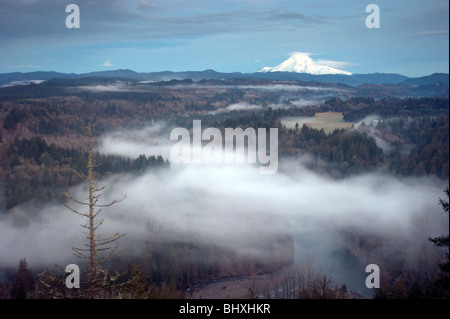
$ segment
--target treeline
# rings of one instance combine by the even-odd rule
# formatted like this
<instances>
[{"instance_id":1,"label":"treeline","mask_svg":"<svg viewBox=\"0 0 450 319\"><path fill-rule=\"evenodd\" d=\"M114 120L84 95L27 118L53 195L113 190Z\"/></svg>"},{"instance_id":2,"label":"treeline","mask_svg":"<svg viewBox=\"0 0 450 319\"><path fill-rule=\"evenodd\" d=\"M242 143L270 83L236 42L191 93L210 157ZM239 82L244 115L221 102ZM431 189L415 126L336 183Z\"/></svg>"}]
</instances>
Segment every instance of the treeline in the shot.
<instances>
[{"instance_id":1,"label":"treeline","mask_svg":"<svg viewBox=\"0 0 450 319\"><path fill-rule=\"evenodd\" d=\"M338 129L328 134L323 130L318 130L305 125L291 129L281 126L280 117L302 114L314 116L313 110L309 108L292 110L288 109L274 109L270 107L263 111L240 111L227 114L211 115L202 117L202 126L211 125L223 131L227 127L235 128L240 127L244 129L248 127L259 128L279 128L279 144L278 149L280 158L288 158L294 155L312 155L312 160L305 164L308 168L338 178L376 169L384 162L384 155L382 149L378 147L375 139L366 133L354 130ZM179 120L178 124L187 128L192 127L192 117Z\"/></svg>"},{"instance_id":2,"label":"treeline","mask_svg":"<svg viewBox=\"0 0 450 319\"><path fill-rule=\"evenodd\" d=\"M449 179L449 118L447 113L437 117L411 117L404 119L381 120L367 125L363 123L356 129L338 129L328 134L323 131L311 128L306 125L292 129L283 128L281 132L279 150L281 155L290 155L294 154L307 155L313 155L305 163L309 168L338 178L379 169L387 173L404 177L411 176L436 176L443 179Z\"/></svg>"},{"instance_id":3,"label":"treeline","mask_svg":"<svg viewBox=\"0 0 450 319\"><path fill-rule=\"evenodd\" d=\"M131 265L139 266L141 270L147 274L149 281L161 287L165 283L173 283L178 290L185 291L192 286L223 278L238 276L247 276L272 272L291 262L294 255L294 245L291 236L281 235L277 236L270 236L252 245L252 253L239 253L239 248L227 248L223 246L211 243L202 243L188 239L182 240L171 240L158 242L153 245L152 251L147 251L133 257L117 255L111 263L113 267L119 271L131 270Z\"/></svg>"},{"instance_id":4,"label":"treeline","mask_svg":"<svg viewBox=\"0 0 450 319\"><path fill-rule=\"evenodd\" d=\"M2 209L9 209L33 199L41 202L62 199L62 191L81 182L74 170L82 174L86 173L88 153L80 149L59 147L53 143L49 145L40 135L30 138L17 138L12 142L0 141L0 188L3 193ZM95 162L99 164L95 171L99 179L112 174L123 173L139 173L147 169L163 168L169 166L168 161L159 156L147 156L143 154L134 159L111 155L107 155L97 152L93 154Z\"/></svg>"},{"instance_id":5,"label":"treeline","mask_svg":"<svg viewBox=\"0 0 450 319\"><path fill-rule=\"evenodd\" d=\"M385 161L391 173L401 176L420 176L433 175L447 180L449 176L449 119L448 114L437 117L426 117L399 119L378 122L373 132L382 139L390 142L389 152L385 152ZM358 129L362 131L371 131L371 128L364 125Z\"/></svg>"},{"instance_id":6,"label":"treeline","mask_svg":"<svg viewBox=\"0 0 450 319\"><path fill-rule=\"evenodd\" d=\"M308 155L308 161L303 162L307 167L318 172L337 178L380 169L388 173L401 176L422 176L433 175L444 179L448 178L449 170L449 126L448 113L443 112L438 116L411 116L382 120L378 120L373 123L363 124L356 128L342 129L337 129L329 133L305 125L290 129L281 125L280 118L287 116L313 116L316 109L312 108L294 109L274 109L270 107L264 110L249 111L245 110L226 113L203 115L193 115L176 119L176 124L183 127L191 128L193 119L202 119L202 127L212 126L223 130L228 127L279 128L279 158L287 158L293 155ZM426 101L435 101L436 108L428 108L429 113L433 114L433 109L443 110L445 99L409 99L395 102L400 105L406 103L407 107L417 106L422 108ZM375 99L367 98L354 98L346 102L352 104L375 103ZM387 149L383 150L377 143L381 141L386 143ZM327 111L322 106L319 111ZM338 98L331 101L340 101Z\"/></svg>"},{"instance_id":7,"label":"treeline","mask_svg":"<svg viewBox=\"0 0 450 319\"><path fill-rule=\"evenodd\" d=\"M0 101L6 101L28 99L44 99L56 96L63 97L78 96L86 100L103 100L120 99L132 101L152 101L161 99L161 95L156 92L141 92L134 90L132 85L129 90L87 90L83 88L86 86L96 86L119 85L127 83L125 79L112 79L91 77L93 78L75 79L54 79L38 84L22 85L0 88Z\"/></svg>"},{"instance_id":8,"label":"treeline","mask_svg":"<svg viewBox=\"0 0 450 319\"><path fill-rule=\"evenodd\" d=\"M152 244L152 248L133 254L116 254L108 262L103 269L120 275L113 285L96 298L118 298L149 299L180 298L189 297L191 289L212 280L236 276L248 276L276 271L281 267L291 262L294 254L294 248L292 238L286 236L268 237L269 238L253 247L253 251L260 251L260 255L242 254L233 249L228 249L222 246L186 240L159 241ZM29 266L25 259L21 259L17 271L11 269L3 271L7 274L0 282L0 299L28 299L49 298L48 289L43 283L49 274L60 280L57 288L67 293L67 298L73 298L71 291L64 286L66 273L59 269L37 269ZM80 275L82 284L87 279L84 270ZM86 263L80 260L79 266L82 271Z\"/></svg>"},{"instance_id":9,"label":"treeline","mask_svg":"<svg viewBox=\"0 0 450 319\"><path fill-rule=\"evenodd\" d=\"M174 106L171 104L164 104L147 102L141 103L130 101L111 100L105 101L89 101L73 96L68 97L57 97L53 99L41 100L25 100L14 102L9 102L0 103L2 126L4 130L8 132L25 129L35 135L69 136L84 134L84 130L88 123L96 123L96 127L95 134L100 134L108 129L129 125L140 124L151 120L155 117L165 115L164 111L174 111Z\"/></svg>"},{"instance_id":10,"label":"treeline","mask_svg":"<svg viewBox=\"0 0 450 319\"><path fill-rule=\"evenodd\" d=\"M378 147L375 139L365 133L343 129L337 129L328 134L323 129L319 130L309 127L305 123L301 128L297 126L295 129L283 129L281 133L281 142L279 148L284 155L312 155L311 159L305 163L308 168L328 174L336 178L369 171L373 170L383 163L384 158L382 149Z\"/></svg>"},{"instance_id":11,"label":"treeline","mask_svg":"<svg viewBox=\"0 0 450 319\"><path fill-rule=\"evenodd\" d=\"M448 98L438 97L416 98L418 99L409 98L407 99L386 99L376 100L369 98L360 97L356 98L352 98L346 101L342 101L338 98L334 98L327 101L322 106L324 110L330 110L334 109L343 113L345 121L354 122L359 121L370 115L379 115L381 119L384 119L396 117L409 117L432 116L438 116L444 113L448 114L449 110L449 102Z\"/></svg>"}]
</instances>

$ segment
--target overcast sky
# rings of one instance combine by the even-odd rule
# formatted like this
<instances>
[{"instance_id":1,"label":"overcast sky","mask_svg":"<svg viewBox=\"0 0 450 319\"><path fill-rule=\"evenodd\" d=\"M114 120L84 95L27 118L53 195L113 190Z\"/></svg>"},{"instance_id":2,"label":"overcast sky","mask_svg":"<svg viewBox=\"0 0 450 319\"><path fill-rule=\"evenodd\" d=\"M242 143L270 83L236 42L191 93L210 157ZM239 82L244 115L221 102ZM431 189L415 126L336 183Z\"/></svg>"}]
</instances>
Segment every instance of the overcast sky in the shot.
<instances>
[{"instance_id":1,"label":"overcast sky","mask_svg":"<svg viewBox=\"0 0 450 319\"><path fill-rule=\"evenodd\" d=\"M393 72L411 76L422 76L437 72L449 73L449 0L376 0L372 1L356 0L170 0L76 0L0 0L0 73L37 71L41 70L80 73L95 71L119 69L131 69L138 72L203 70L212 69L222 72L252 72L265 66L275 66L287 59L292 52L308 52L314 60L327 61L353 73ZM66 29L66 6L70 3L76 3L80 9L80 29ZM380 29L367 29L365 22L367 16L366 5L376 3L380 9Z\"/></svg>"}]
</instances>

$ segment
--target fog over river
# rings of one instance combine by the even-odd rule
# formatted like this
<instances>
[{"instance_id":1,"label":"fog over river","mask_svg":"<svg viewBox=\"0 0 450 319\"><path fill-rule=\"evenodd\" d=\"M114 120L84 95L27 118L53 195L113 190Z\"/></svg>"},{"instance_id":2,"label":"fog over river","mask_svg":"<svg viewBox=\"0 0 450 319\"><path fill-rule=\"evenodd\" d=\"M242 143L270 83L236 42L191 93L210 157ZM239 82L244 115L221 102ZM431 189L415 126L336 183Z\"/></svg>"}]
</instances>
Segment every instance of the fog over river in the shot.
<instances>
[{"instance_id":1,"label":"fog over river","mask_svg":"<svg viewBox=\"0 0 450 319\"><path fill-rule=\"evenodd\" d=\"M346 250L346 234L364 234L380 239L377 248L385 255L391 252L405 252L406 265L413 267L424 254L424 249L433 249L433 244L427 241L429 236L438 236L448 231L448 218L443 212L437 200L444 195L445 182L432 178L397 178L379 173L368 174L337 180L321 176L304 168L301 157L289 160L280 160L277 174L261 175L256 164L174 164L168 169L160 171L148 171L138 176L118 175L99 181L98 185L108 185L103 194L105 203L126 194L126 199L118 204L103 211L102 233L109 234L117 232L128 234L121 241L122 250L131 247L137 252L145 247L143 238L148 237L147 221L151 220L162 225L161 239L175 238L181 234L199 242L209 242L247 254L253 253L251 243L270 234L292 235L295 246L295 261L311 260L313 266L329 275L336 282L345 282L350 289L359 290L364 288L366 263L377 263L376 259L367 261L363 255L355 257ZM29 266L76 263L77 259L72 254L71 247L83 245L85 239L80 226L83 222L82 218L70 212L63 205L51 203L40 207L29 203L0 218L0 266L16 267L21 258L26 258ZM101 151L134 157L148 150L142 143L145 139L129 137L122 152L113 137L105 137L99 147ZM70 191L75 198L86 198L87 185L79 185ZM147 134L135 131L128 134Z\"/></svg>"}]
</instances>

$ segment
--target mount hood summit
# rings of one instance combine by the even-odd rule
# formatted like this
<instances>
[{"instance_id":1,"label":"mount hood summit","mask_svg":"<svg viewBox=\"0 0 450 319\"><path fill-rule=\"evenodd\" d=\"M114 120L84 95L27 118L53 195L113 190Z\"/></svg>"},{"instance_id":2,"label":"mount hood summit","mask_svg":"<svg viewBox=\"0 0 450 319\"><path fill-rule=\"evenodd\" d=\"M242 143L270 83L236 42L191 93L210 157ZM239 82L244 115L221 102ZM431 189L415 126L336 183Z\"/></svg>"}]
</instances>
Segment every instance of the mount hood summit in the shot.
<instances>
[{"instance_id":1,"label":"mount hood summit","mask_svg":"<svg viewBox=\"0 0 450 319\"><path fill-rule=\"evenodd\" d=\"M277 66L273 67L265 67L261 69L256 71L255 73L260 72L264 73L271 72L284 72L303 73L315 75L333 74L352 75L352 73L350 72L331 67L320 61L315 61L310 57L308 53L296 52L291 54L289 58Z\"/></svg>"}]
</instances>

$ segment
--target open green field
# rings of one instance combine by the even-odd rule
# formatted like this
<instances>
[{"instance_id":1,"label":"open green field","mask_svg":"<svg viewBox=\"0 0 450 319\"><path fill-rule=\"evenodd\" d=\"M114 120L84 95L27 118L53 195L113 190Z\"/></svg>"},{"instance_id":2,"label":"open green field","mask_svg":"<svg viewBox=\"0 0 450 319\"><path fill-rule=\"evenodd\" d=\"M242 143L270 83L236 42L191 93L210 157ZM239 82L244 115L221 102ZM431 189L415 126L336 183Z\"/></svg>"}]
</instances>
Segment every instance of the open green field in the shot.
<instances>
[{"instance_id":1,"label":"open green field","mask_svg":"<svg viewBox=\"0 0 450 319\"><path fill-rule=\"evenodd\" d=\"M332 132L333 130L352 126L355 123L351 122L345 122L343 119L343 114L340 112L325 112L321 113L316 113L314 117L285 117L280 119L282 124L289 128L295 128L296 123L298 123L300 128L305 124L310 127L318 129L322 129L323 128L326 133Z\"/></svg>"}]
</instances>

